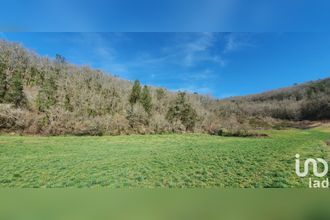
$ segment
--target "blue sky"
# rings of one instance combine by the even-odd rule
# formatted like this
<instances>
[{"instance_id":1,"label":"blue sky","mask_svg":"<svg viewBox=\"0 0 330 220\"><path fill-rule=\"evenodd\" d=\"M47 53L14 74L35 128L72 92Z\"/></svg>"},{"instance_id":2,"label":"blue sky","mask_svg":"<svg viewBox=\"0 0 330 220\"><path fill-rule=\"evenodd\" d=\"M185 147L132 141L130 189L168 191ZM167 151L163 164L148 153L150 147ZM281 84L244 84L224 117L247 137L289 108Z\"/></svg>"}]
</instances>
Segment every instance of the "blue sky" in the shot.
<instances>
[{"instance_id":1,"label":"blue sky","mask_svg":"<svg viewBox=\"0 0 330 220\"><path fill-rule=\"evenodd\" d=\"M54 57L56 53L63 55L69 62L80 65L89 65L125 79L133 80L138 79L144 84L164 87L174 91L183 90L211 95L220 98L232 96L251 94L291 85L302 82L324 78L330 76L330 33L217 33L207 32L185 33L5 33L1 32L0 38L17 42L43 56Z\"/></svg>"},{"instance_id":2,"label":"blue sky","mask_svg":"<svg viewBox=\"0 0 330 220\"><path fill-rule=\"evenodd\" d=\"M320 31L329 30L330 26L330 3L326 0L210 0L87 0L11 0L1 2L0 13L0 31L52 31L61 32L65 31L104 32L110 32L153 31L157 32L162 31L244 31L252 32L259 31Z\"/></svg>"}]
</instances>

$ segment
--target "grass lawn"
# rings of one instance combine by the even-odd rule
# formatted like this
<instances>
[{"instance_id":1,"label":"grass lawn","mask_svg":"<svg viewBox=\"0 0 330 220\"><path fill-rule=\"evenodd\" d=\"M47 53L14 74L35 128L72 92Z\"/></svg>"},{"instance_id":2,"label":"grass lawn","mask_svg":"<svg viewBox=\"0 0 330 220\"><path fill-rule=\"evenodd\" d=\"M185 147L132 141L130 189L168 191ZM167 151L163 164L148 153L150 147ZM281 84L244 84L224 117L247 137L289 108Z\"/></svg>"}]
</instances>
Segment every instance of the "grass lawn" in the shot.
<instances>
[{"instance_id":1,"label":"grass lawn","mask_svg":"<svg viewBox=\"0 0 330 220\"><path fill-rule=\"evenodd\" d=\"M325 140L330 140L329 129L320 129L301 130L265 131L270 137L263 138L246 138L222 137L196 134L174 135L166 135L83 137L63 136L59 137L11 136L0 136L0 187L141 187L146 188L163 187L308 187L308 178L303 179L297 178L294 169L295 161L295 154L299 153L302 159L309 157L320 157L330 161L330 147L325 144Z\"/></svg>"}]
</instances>

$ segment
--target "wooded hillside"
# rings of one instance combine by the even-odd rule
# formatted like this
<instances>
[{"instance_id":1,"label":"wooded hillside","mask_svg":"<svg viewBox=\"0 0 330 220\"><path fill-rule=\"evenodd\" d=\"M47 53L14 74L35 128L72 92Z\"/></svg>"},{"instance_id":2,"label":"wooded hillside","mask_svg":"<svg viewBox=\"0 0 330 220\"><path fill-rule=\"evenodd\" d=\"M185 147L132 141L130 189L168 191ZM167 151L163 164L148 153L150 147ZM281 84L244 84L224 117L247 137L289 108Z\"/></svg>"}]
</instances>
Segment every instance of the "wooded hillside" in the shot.
<instances>
[{"instance_id":1,"label":"wooded hillside","mask_svg":"<svg viewBox=\"0 0 330 220\"><path fill-rule=\"evenodd\" d=\"M259 94L241 97L237 97L228 99L240 105L244 109L246 114L251 115L269 116L275 118L293 120L319 120L330 119L330 77L322 80L313 81L306 83Z\"/></svg>"},{"instance_id":2,"label":"wooded hillside","mask_svg":"<svg viewBox=\"0 0 330 220\"><path fill-rule=\"evenodd\" d=\"M137 81L133 82L123 80L106 73L86 67L77 66L67 63L64 57L57 55L55 60L45 57L41 57L17 44L4 41L0 41L0 131L5 132L17 132L31 134L49 134L53 135L66 134L84 135L123 134L139 133L137 134L179 132L205 132L217 134L227 131L239 132L250 128L261 127L263 121L271 122L276 119L299 120L330 119L330 79L321 80L257 95L220 100L216 100L209 97L196 94L188 94L183 92L175 93L162 88L157 88L141 84Z\"/></svg>"}]
</instances>

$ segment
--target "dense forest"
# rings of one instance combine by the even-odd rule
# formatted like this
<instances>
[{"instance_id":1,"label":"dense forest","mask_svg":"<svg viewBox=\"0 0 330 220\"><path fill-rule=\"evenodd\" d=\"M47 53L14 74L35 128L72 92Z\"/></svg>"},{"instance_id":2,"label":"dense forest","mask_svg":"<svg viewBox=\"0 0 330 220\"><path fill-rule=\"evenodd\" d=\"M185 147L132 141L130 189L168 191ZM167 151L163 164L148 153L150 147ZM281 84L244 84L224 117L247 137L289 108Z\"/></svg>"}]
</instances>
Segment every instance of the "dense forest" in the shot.
<instances>
[{"instance_id":1,"label":"dense forest","mask_svg":"<svg viewBox=\"0 0 330 220\"><path fill-rule=\"evenodd\" d=\"M251 129L262 129L276 126L284 121L321 120L330 119L330 78L306 83L255 95L218 100L207 96L182 92L172 92L165 89L140 84L138 80L133 82L120 79L109 74L86 66L77 66L66 62L65 58L57 54L55 59L39 56L17 44L4 41L0 41L0 131L30 134L59 135L67 134L80 135L96 135L143 134L178 132L204 132L223 135L230 134L237 135L244 134Z\"/></svg>"}]
</instances>

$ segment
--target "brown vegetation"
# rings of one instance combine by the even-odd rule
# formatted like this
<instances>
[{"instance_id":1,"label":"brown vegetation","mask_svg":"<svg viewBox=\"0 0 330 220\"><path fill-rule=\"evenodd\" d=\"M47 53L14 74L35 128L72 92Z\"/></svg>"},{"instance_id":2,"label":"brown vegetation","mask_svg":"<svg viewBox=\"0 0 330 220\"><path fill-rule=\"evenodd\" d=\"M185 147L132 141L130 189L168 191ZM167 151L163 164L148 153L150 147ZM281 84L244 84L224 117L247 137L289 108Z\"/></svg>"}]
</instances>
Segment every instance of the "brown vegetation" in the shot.
<instances>
[{"instance_id":1,"label":"brown vegetation","mask_svg":"<svg viewBox=\"0 0 330 220\"><path fill-rule=\"evenodd\" d=\"M132 82L120 79L113 76L91 68L72 65L66 62L62 56L57 55L55 60L38 56L16 44L0 41L0 131L7 132L13 131L31 134L59 135L63 134L88 135L146 134L176 132L205 132L211 134L237 136L249 136L248 130L271 128L286 120L317 120L330 118L330 78L293 87L252 96L239 97L223 100L216 100L209 97L196 94L178 93L170 92L165 89L146 86L141 86L138 81Z\"/></svg>"}]
</instances>

